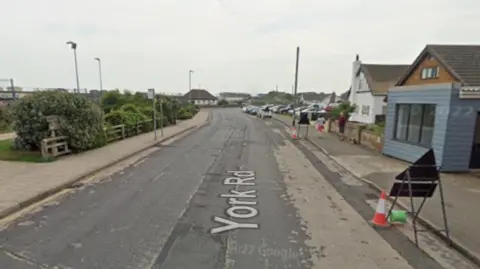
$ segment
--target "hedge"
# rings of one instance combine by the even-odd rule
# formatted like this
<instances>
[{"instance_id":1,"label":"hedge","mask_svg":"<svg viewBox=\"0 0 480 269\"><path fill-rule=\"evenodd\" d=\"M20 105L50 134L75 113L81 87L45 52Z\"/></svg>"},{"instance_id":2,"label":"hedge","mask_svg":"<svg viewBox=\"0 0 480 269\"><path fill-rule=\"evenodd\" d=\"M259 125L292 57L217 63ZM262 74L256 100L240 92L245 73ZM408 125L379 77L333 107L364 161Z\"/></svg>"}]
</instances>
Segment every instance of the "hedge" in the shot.
<instances>
[{"instance_id":1,"label":"hedge","mask_svg":"<svg viewBox=\"0 0 480 269\"><path fill-rule=\"evenodd\" d=\"M64 135L68 137L67 141L71 149L76 152L83 151L102 146L106 144L103 122L103 111L95 104L82 95L63 92L47 91L43 92L37 92L22 98L15 102L12 108L13 122L13 128L17 135L15 146L20 149L27 150L38 150L43 139L50 136L49 125L47 121L47 117L52 115L59 116L61 120L57 135Z\"/></svg>"}]
</instances>

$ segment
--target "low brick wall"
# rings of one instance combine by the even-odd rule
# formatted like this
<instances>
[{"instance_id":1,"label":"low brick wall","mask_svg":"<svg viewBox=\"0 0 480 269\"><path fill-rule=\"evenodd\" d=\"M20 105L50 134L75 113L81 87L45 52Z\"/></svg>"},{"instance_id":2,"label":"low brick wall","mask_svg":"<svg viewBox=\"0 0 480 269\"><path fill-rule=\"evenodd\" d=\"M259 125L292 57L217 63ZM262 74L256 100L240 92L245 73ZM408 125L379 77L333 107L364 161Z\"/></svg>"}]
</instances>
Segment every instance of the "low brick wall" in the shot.
<instances>
[{"instance_id":1,"label":"low brick wall","mask_svg":"<svg viewBox=\"0 0 480 269\"><path fill-rule=\"evenodd\" d=\"M356 144L360 144L377 151L382 152L384 140L383 137L377 135L365 129L365 126L360 124L348 122L345 130L345 134L346 138ZM337 122L329 121L327 123L327 127L326 131L334 133L339 134L339 130Z\"/></svg>"},{"instance_id":2,"label":"low brick wall","mask_svg":"<svg viewBox=\"0 0 480 269\"><path fill-rule=\"evenodd\" d=\"M380 152L382 152L384 140L383 136L379 136L372 132L365 130L363 130L359 133L361 133L360 143L368 147L376 150Z\"/></svg>"}]
</instances>

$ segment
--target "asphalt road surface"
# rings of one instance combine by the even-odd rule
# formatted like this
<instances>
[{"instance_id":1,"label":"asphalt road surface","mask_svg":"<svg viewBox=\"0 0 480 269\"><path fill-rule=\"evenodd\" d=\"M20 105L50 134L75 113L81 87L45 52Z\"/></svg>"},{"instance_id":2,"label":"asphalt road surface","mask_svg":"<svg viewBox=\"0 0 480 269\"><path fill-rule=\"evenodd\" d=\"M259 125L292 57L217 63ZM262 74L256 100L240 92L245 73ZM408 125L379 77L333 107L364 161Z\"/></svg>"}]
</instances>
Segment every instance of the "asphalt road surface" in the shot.
<instances>
[{"instance_id":1,"label":"asphalt road surface","mask_svg":"<svg viewBox=\"0 0 480 269\"><path fill-rule=\"evenodd\" d=\"M0 269L56 268L115 269L127 268L138 269L181 269L185 268L200 269L229 268L248 269L289 268L424 269L442 268L415 247L402 234L377 232L366 221L374 212L364 201L368 191L354 182L346 180L329 169L300 143L293 144L285 133L285 127L271 120L261 120L244 114L237 109L214 109L211 122L196 132L156 151L141 161L117 173L107 180L84 186L53 204L39 208L36 212L22 217L0 233Z\"/></svg>"}]
</instances>

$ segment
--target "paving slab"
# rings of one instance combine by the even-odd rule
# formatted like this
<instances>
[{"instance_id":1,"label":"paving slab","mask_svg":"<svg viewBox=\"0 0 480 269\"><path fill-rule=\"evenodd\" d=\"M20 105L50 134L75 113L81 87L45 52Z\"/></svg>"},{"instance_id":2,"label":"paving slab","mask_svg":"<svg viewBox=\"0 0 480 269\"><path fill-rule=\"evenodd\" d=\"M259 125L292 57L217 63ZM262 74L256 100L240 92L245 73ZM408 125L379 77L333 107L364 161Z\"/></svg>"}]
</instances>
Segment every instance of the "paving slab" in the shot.
<instances>
[{"instance_id":1,"label":"paving slab","mask_svg":"<svg viewBox=\"0 0 480 269\"><path fill-rule=\"evenodd\" d=\"M16 134L13 132L9 132L11 133L0 133L0 140L5 140L12 139L16 137Z\"/></svg>"}]
</instances>

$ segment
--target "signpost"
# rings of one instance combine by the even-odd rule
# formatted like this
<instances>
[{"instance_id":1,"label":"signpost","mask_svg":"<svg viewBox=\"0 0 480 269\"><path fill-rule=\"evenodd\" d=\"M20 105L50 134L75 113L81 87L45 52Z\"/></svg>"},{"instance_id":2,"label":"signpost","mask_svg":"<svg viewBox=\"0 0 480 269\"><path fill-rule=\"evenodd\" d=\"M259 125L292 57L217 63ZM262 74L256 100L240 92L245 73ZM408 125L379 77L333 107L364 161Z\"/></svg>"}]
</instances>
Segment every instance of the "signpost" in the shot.
<instances>
[{"instance_id":1,"label":"signpost","mask_svg":"<svg viewBox=\"0 0 480 269\"><path fill-rule=\"evenodd\" d=\"M163 120L164 122L163 106L163 101L160 97L160 105L161 121L160 120L161 127L160 125L161 129L161 135L163 138L163 128L164 124Z\"/></svg>"},{"instance_id":2,"label":"signpost","mask_svg":"<svg viewBox=\"0 0 480 269\"><path fill-rule=\"evenodd\" d=\"M149 97L147 98L152 100L153 111L153 115L154 131L154 141L158 140L157 139L157 135L156 131L157 127L156 115L155 100L155 89L151 88L153 89L148 89L148 93L147 96ZM163 128L162 130L162 137L163 135Z\"/></svg>"}]
</instances>

